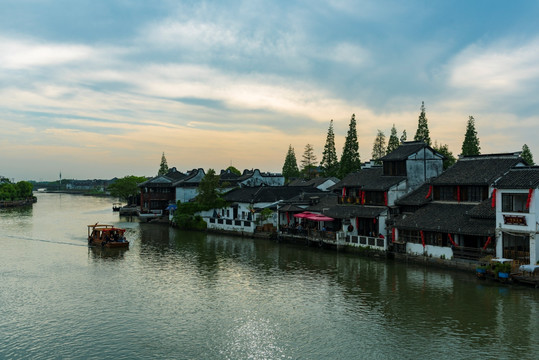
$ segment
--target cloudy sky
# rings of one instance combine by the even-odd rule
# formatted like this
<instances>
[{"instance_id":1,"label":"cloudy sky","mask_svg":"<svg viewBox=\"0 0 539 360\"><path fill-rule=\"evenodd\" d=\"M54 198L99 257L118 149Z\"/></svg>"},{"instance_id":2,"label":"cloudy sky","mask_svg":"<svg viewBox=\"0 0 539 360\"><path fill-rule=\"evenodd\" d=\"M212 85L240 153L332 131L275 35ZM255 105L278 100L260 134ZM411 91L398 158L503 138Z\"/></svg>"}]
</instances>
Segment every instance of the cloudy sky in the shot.
<instances>
[{"instance_id":1,"label":"cloudy sky","mask_svg":"<svg viewBox=\"0 0 539 360\"><path fill-rule=\"evenodd\" d=\"M289 144L293 146L299 163L306 144L312 144L320 161L330 120L334 120L337 154L341 154L351 115L356 115L361 161L369 161L378 128L388 136L394 123L400 136L405 129L410 140L414 137L421 104L424 100L432 140L448 145L454 155L459 155L469 115L474 116L482 153L520 151L524 142L530 146L536 162L539 158L539 28L537 21L539 2L490 0L460 1L319 1L315 0L291 1L212 1L0 0L0 175L17 180L55 180L61 171L63 178L109 178L130 175L156 175L163 151L170 166L182 171L198 167L220 169L233 165L240 170L254 168L280 173Z\"/></svg>"}]
</instances>

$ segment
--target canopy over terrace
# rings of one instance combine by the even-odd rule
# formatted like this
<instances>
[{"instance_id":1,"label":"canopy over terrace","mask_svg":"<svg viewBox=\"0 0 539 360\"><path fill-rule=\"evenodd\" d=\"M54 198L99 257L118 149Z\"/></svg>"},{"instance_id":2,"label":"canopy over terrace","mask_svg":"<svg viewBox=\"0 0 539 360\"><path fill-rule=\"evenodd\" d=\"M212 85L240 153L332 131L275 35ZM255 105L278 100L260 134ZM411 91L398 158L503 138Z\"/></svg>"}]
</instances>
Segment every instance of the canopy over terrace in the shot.
<instances>
[{"instance_id":1,"label":"canopy over terrace","mask_svg":"<svg viewBox=\"0 0 539 360\"><path fill-rule=\"evenodd\" d=\"M316 215L312 213L307 211L304 211L304 212L292 215L297 218L308 218L310 216Z\"/></svg>"},{"instance_id":2,"label":"canopy over terrace","mask_svg":"<svg viewBox=\"0 0 539 360\"><path fill-rule=\"evenodd\" d=\"M319 221L332 221L335 219L321 214L317 214L306 211L302 212L304 213L294 214L294 217L299 218L304 218L308 220Z\"/></svg>"}]
</instances>

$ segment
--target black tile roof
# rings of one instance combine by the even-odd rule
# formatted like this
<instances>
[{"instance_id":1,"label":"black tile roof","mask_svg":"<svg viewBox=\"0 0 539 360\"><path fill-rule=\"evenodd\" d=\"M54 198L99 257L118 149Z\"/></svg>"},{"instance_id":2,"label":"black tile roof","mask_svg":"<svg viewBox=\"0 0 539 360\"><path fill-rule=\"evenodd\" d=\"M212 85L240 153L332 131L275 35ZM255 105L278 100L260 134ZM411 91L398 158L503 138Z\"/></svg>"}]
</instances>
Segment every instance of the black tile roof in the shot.
<instances>
[{"instance_id":1,"label":"black tile roof","mask_svg":"<svg viewBox=\"0 0 539 360\"><path fill-rule=\"evenodd\" d=\"M378 167L367 168L348 175L338 183L328 189L333 190L341 189L344 187L359 187L366 191L387 191L393 186L398 184L401 182L406 180L406 176L384 176L382 167L376 166Z\"/></svg>"},{"instance_id":2,"label":"black tile roof","mask_svg":"<svg viewBox=\"0 0 539 360\"><path fill-rule=\"evenodd\" d=\"M338 178L332 177L319 177L310 180L298 179L292 181L287 185L290 186L308 186L317 187L321 185L327 181L331 180L335 183L337 183L340 181Z\"/></svg>"},{"instance_id":3,"label":"black tile roof","mask_svg":"<svg viewBox=\"0 0 539 360\"><path fill-rule=\"evenodd\" d=\"M311 187L299 187L277 186L261 186L257 187L250 187L234 189L224 195L224 199L229 202L253 203L266 202L273 202L290 199L303 193L323 193L323 192Z\"/></svg>"},{"instance_id":4,"label":"black tile roof","mask_svg":"<svg viewBox=\"0 0 539 360\"><path fill-rule=\"evenodd\" d=\"M496 224L494 219L485 219L473 218L470 214L473 208L478 205L468 204L431 203L410 214L399 219L395 222L395 226L399 229L418 230L467 235L478 236L494 236Z\"/></svg>"},{"instance_id":5,"label":"black tile roof","mask_svg":"<svg viewBox=\"0 0 539 360\"><path fill-rule=\"evenodd\" d=\"M532 188L535 189L539 187L539 166L533 166L531 167L517 167L512 169L508 172L500 179L495 183L494 187L501 189L528 189Z\"/></svg>"},{"instance_id":6,"label":"black tile roof","mask_svg":"<svg viewBox=\"0 0 539 360\"><path fill-rule=\"evenodd\" d=\"M279 208L279 211L282 212L301 212L306 211L306 209L298 207L298 206L292 204L288 204Z\"/></svg>"},{"instance_id":7,"label":"black tile roof","mask_svg":"<svg viewBox=\"0 0 539 360\"><path fill-rule=\"evenodd\" d=\"M470 157L464 157L460 159L451 167L432 181L432 185L491 185L497 179L512 167L524 161L516 154L492 154L490 155L482 155Z\"/></svg>"},{"instance_id":8,"label":"black tile roof","mask_svg":"<svg viewBox=\"0 0 539 360\"><path fill-rule=\"evenodd\" d=\"M404 142L396 149L379 160L384 161L398 161L405 160L411 155L418 152L424 148L429 148L432 152L436 152L422 141L412 141L408 142Z\"/></svg>"},{"instance_id":9,"label":"black tile roof","mask_svg":"<svg viewBox=\"0 0 539 360\"><path fill-rule=\"evenodd\" d=\"M357 217L364 218L374 218L387 211L387 207L383 206L372 206L350 205L335 205L326 210L323 211L323 214L337 219L348 219Z\"/></svg>"},{"instance_id":10,"label":"black tile roof","mask_svg":"<svg viewBox=\"0 0 539 360\"><path fill-rule=\"evenodd\" d=\"M327 194L322 194L322 195L319 202L315 204L308 207L309 212L310 211L317 212L323 212L323 210L337 205L338 203L338 198L339 198L336 194L332 194L331 193Z\"/></svg>"},{"instance_id":11,"label":"black tile roof","mask_svg":"<svg viewBox=\"0 0 539 360\"><path fill-rule=\"evenodd\" d=\"M421 206L426 204L431 201L432 197L426 198L429 192L430 184L424 184L420 186L420 187L399 199L395 203L399 206Z\"/></svg>"},{"instance_id":12,"label":"black tile roof","mask_svg":"<svg viewBox=\"0 0 539 360\"><path fill-rule=\"evenodd\" d=\"M470 210L469 215L474 218L491 219L495 219L496 217L496 209L492 207L492 198L488 198Z\"/></svg>"},{"instance_id":13,"label":"black tile roof","mask_svg":"<svg viewBox=\"0 0 539 360\"><path fill-rule=\"evenodd\" d=\"M172 168L164 175L160 175L152 178L142 183L138 184L139 187L145 186L158 187L172 187L174 183L183 179L189 176L185 174L176 170L176 168Z\"/></svg>"},{"instance_id":14,"label":"black tile roof","mask_svg":"<svg viewBox=\"0 0 539 360\"><path fill-rule=\"evenodd\" d=\"M185 178L180 179L172 184L176 187L177 186L197 186L200 182L200 181L205 175L205 171L201 168L197 169L194 169L188 172L187 176L183 177ZM204 175L198 179L195 178L200 174Z\"/></svg>"}]
</instances>

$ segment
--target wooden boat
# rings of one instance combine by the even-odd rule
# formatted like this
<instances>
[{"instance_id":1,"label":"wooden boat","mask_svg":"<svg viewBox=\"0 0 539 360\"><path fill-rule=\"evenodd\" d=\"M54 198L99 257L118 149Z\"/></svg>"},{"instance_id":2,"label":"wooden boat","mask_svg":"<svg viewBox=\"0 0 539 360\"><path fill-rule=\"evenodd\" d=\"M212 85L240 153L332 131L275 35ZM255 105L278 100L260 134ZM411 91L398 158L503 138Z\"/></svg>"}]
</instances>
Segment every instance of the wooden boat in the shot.
<instances>
[{"instance_id":1,"label":"wooden boat","mask_svg":"<svg viewBox=\"0 0 539 360\"><path fill-rule=\"evenodd\" d=\"M101 224L96 223L95 225L88 225L88 244L91 246L99 246L109 248L129 248L129 243L125 237L124 234L126 230L121 228L114 227L113 225L109 225Z\"/></svg>"}]
</instances>

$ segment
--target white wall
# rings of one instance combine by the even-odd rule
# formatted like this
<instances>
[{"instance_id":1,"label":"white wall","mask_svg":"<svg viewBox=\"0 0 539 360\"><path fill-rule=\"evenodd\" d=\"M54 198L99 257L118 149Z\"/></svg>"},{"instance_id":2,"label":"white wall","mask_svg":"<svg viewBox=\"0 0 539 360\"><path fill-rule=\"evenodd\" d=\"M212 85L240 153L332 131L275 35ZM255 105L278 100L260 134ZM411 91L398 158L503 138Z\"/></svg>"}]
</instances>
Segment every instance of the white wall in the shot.
<instances>
[{"instance_id":1,"label":"white wall","mask_svg":"<svg viewBox=\"0 0 539 360\"><path fill-rule=\"evenodd\" d=\"M537 235L539 232L539 192L536 188L532 193L532 197L528 213L524 213L502 212L502 195L507 193L514 194L523 194L528 195L529 190L523 189L498 189L496 193L496 257L503 258L503 231L522 234L530 237L530 263L535 264L539 259L539 236ZM526 220L526 225L517 225L505 224L503 216L504 215L524 217Z\"/></svg>"},{"instance_id":2,"label":"white wall","mask_svg":"<svg viewBox=\"0 0 539 360\"><path fill-rule=\"evenodd\" d=\"M445 259L453 259L453 252L451 248L447 247L442 247L430 245L426 245L423 249L423 244L410 243L406 243L406 253L414 255L424 255L426 252L426 256L430 256L438 258L441 258L443 254Z\"/></svg>"}]
</instances>

